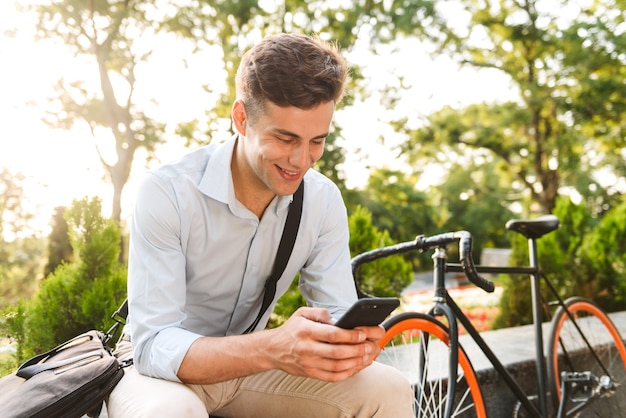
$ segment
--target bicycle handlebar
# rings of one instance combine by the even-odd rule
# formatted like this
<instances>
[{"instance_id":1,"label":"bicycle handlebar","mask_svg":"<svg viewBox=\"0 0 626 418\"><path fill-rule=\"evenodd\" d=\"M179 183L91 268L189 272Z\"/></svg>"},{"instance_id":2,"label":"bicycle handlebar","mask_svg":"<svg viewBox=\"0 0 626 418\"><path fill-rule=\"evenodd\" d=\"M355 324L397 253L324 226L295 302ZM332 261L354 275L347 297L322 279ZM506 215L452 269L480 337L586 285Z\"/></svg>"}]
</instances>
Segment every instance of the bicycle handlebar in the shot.
<instances>
[{"instance_id":1,"label":"bicycle handlebar","mask_svg":"<svg viewBox=\"0 0 626 418\"><path fill-rule=\"evenodd\" d=\"M459 251L461 260L461 264L468 279L474 284L487 292L492 293L495 289L494 283L480 275L476 269L472 257L472 241L471 234L466 231L461 231L454 233L460 235L459 246Z\"/></svg>"},{"instance_id":2,"label":"bicycle handlebar","mask_svg":"<svg viewBox=\"0 0 626 418\"><path fill-rule=\"evenodd\" d=\"M365 252L355 256L352 260L352 273L355 275L357 268L362 264L381 258L393 255L405 253L413 250L417 250L423 252L433 248L446 246L448 244L458 242L459 246L460 263L469 281L489 293L493 292L495 288L493 282L482 277L477 271L472 258L472 238L470 233L466 231L458 231L429 236L417 236L415 240L401 243Z\"/></svg>"}]
</instances>

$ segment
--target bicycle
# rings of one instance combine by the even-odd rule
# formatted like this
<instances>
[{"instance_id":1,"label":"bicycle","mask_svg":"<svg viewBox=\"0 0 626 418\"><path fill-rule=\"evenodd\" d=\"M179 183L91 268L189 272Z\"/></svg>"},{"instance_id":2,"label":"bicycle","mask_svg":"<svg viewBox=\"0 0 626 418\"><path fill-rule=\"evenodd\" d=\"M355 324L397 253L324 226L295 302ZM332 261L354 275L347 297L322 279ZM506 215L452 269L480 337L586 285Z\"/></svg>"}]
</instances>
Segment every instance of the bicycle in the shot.
<instances>
[{"instance_id":1,"label":"bicycle","mask_svg":"<svg viewBox=\"0 0 626 418\"><path fill-rule=\"evenodd\" d=\"M529 243L529 265L491 267L475 265L472 259L472 236L467 230L429 236L419 236L414 240L362 253L352 258L352 269L355 276L359 266L382 257L414 251L424 252L432 250L434 291L433 306L427 313L405 312L392 316L383 323L386 333L381 343L382 351L378 360L400 369L412 383L415 394L415 412L417 417L487 417L487 412L479 381L471 362L459 340L459 324L462 325L518 400L518 407L513 413L514 417L620 417L626 409L626 350L622 337L611 320L595 303L579 297L561 298L552 284L539 268L537 252L537 239L559 227L559 219L552 214L531 220L514 220L507 222L506 229L523 234ZM495 290L494 284L479 274L486 273L524 274L530 277L531 287L537 382L537 394L529 396L497 357L468 318L446 291L445 272L464 272L469 281L488 292ZM545 355L544 348L543 316L547 306L549 315L553 310ZM458 244L460 263L448 263L446 251L449 244ZM540 286L542 279L555 301L545 303ZM369 297L356 286L360 297Z\"/></svg>"}]
</instances>

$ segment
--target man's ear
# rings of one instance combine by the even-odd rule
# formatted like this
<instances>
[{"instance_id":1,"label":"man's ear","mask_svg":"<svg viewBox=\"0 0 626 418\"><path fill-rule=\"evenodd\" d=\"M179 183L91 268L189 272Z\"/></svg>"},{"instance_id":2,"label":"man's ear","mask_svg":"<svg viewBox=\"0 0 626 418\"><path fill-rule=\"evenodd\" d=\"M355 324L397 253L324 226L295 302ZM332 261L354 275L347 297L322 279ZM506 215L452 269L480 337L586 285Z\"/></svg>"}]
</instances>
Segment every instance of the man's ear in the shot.
<instances>
[{"instance_id":1,"label":"man's ear","mask_svg":"<svg viewBox=\"0 0 626 418\"><path fill-rule=\"evenodd\" d=\"M232 110L231 114L235 129L236 129L239 134L245 136L246 129L246 125L247 117L243 101L238 99L233 104Z\"/></svg>"}]
</instances>

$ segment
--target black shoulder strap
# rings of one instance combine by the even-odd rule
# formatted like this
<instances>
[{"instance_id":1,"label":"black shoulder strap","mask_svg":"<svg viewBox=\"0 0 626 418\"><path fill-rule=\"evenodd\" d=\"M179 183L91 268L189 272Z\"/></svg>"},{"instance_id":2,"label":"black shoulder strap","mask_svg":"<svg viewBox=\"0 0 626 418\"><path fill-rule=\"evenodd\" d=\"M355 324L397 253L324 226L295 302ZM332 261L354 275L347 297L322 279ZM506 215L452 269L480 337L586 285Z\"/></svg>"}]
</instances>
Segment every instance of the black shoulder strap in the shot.
<instances>
[{"instance_id":1,"label":"black shoulder strap","mask_svg":"<svg viewBox=\"0 0 626 418\"><path fill-rule=\"evenodd\" d=\"M292 202L289 209L280 243L278 249L271 276L266 280L264 295L262 305L258 314L254 321L243 333L246 334L254 331L261 318L269 307L276 293L277 283L281 276L287 264L294 246L300 222L303 203L303 199L304 181L301 181L300 186L294 194Z\"/></svg>"},{"instance_id":2,"label":"black shoulder strap","mask_svg":"<svg viewBox=\"0 0 626 418\"><path fill-rule=\"evenodd\" d=\"M294 246L300 222L303 203L304 181L301 181L300 185L293 196L293 200L290 206L286 221L285 226L278 249L271 276L266 281L263 301L260 311L252 324L248 327L244 333L249 333L254 330L275 296L277 284L287 264ZM120 307L112 316L116 324L107 334L112 336L119 325L123 324L128 314L128 300L126 299Z\"/></svg>"}]
</instances>

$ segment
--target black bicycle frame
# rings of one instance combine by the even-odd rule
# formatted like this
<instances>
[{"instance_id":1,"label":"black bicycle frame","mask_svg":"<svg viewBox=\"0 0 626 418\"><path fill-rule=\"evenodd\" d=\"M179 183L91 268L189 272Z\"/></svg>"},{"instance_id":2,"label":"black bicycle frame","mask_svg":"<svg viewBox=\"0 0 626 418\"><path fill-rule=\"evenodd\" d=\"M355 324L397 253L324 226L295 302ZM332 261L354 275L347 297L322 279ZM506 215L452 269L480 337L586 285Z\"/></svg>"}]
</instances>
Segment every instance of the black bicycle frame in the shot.
<instances>
[{"instance_id":1,"label":"black bicycle frame","mask_svg":"<svg viewBox=\"0 0 626 418\"><path fill-rule=\"evenodd\" d=\"M541 271L538 264L537 243L535 238L528 238L529 252L529 266L488 266L474 265L471 261L471 243L465 250L469 250L469 267L464 268L462 263L446 263L446 245L464 236L460 232L430 237L418 236L415 241L401 243L391 246L373 250L358 255L352 259L352 271L356 280L356 270L360 264L390 255L428 248L436 249L433 255L434 305L429 314L433 316L446 316L449 325L450 347L458 347L458 321L464 327L529 414L535 418L547 418L548 404L548 390L546 386L547 369L543 343L543 301L541 293L541 279L543 278L551 293L555 298L558 305L564 307L565 303L554 287ZM474 284L488 290L480 284L483 279L477 275L481 273L520 275L528 275L531 280L532 305L536 360L537 382L539 409L529 400L526 393L510 374L459 307L450 297L445 286L445 272L465 273ZM458 358L458 350L452 349L449 358L449 372L448 395L451 400L455 389ZM359 297L370 297L357 286L356 285ZM451 401L447 407L446 416L450 415ZM426 242L435 238L439 241ZM586 345L591 346L585 338ZM422 373L426 372L422 366ZM494 285L487 281L490 286Z\"/></svg>"},{"instance_id":2,"label":"black bicycle frame","mask_svg":"<svg viewBox=\"0 0 626 418\"><path fill-rule=\"evenodd\" d=\"M478 273L517 274L526 274L530 276L531 282L532 307L533 315L533 325L535 336L535 343L538 397L539 403L539 412L533 403L529 401L526 394L489 347L476 329L463 313L456 303L446 294L446 301L460 322L481 349L492 364L527 411L535 418L547 417L547 390L546 385L547 367L544 353L542 324L543 320L542 298L540 288L541 272L538 266L537 247L535 239L528 239L529 247L529 266L498 266L494 267L475 265ZM447 263L446 272L465 272L459 263Z\"/></svg>"}]
</instances>

